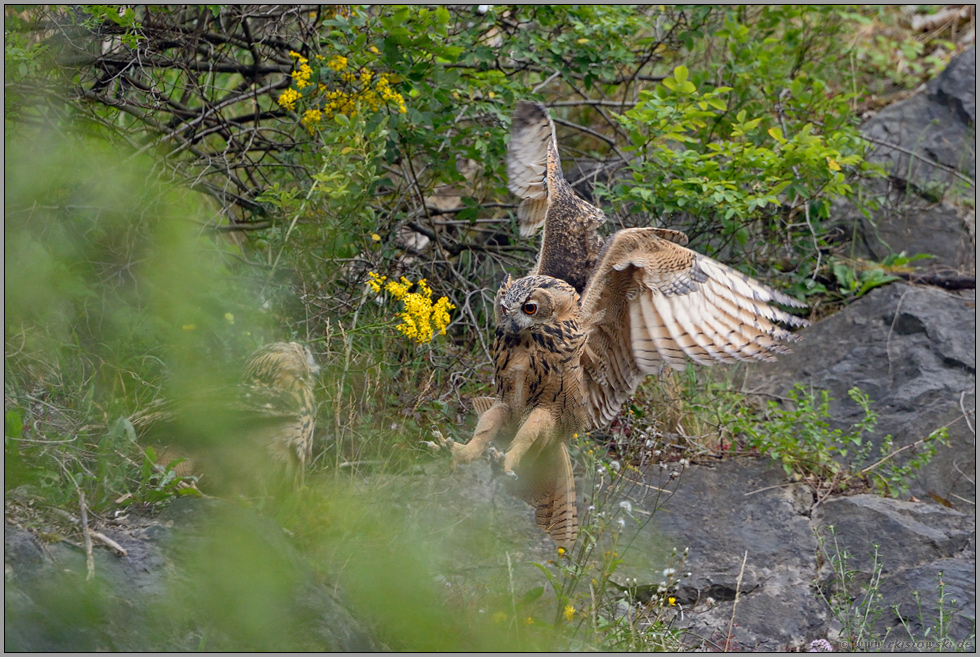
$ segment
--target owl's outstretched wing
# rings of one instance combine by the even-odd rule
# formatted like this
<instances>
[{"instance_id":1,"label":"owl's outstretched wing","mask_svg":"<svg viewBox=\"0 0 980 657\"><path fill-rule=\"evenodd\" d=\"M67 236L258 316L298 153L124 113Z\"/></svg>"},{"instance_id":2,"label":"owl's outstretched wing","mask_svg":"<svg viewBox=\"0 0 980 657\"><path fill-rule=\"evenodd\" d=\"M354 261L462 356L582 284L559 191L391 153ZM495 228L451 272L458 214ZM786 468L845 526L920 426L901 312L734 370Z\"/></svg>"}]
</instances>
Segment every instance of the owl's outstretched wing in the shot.
<instances>
[{"instance_id":1,"label":"owl's outstretched wing","mask_svg":"<svg viewBox=\"0 0 980 657\"><path fill-rule=\"evenodd\" d=\"M318 368L307 348L297 343L272 343L262 347L250 356L244 367L241 384L198 389L174 399L161 399L135 414L130 418L138 434L146 436L152 442L161 441L165 443L188 428L192 429L191 435L209 437L212 433L201 428L220 428L220 436L251 436L264 443L274 460L297 466L299 474L311 459L316 410L313 388Z\"/></svg>"},{"instance_id":2,"label":"owl's outstretched wing","mask_svg":"<svg viewBox=\"0 0 980 657\"><path fill-rule=\"evenodd\" d=\"M519 102L516 107L512 119L507 161L508 187L521 201L518 210L519 229L521 237L532 237L544 224L548 205L547 170L548 149L550 144L556 141L554 126L544 106L529 102Z\"/></svg>"},{"instance_id":3,"label":"owl's outstretched wing","mask_svg":"<svg viewBox=\"0 0 980 657\"><path fill-rule=\"evenodd\" d=\"M782 341L793 339L793 335L779 324L791 327L806 326L806 321L769 305L770 301L794 307L806 307L798 301L772 289L731 268L684 247L687 238L680 232L651 228L621 229L606 242L594 273L581 300L583 323L589 333L582 361L590 416L593 427L602 427L615 418L621 406L647 374L660 372L664 363L675 369L685 369L688 359L704 365L742 360L771 360L776 353L788 351Z\"/></svg>"},{"instance_id":4,"label":"owl's outstretched wing","mask_svg":"<svg viewBox=\"0 0 980 657\"><path fill-rule=\"evenodd\" d=\"M508 148L508 186L522 200L518 212L521 235L527 237L533 235L539 226L545 227L536 267L529 273L549 276L566 281L581 293L596 262L602 245L596 229L606 220L603 212L579 197L565 179L562 173L553 123L543 105L524 101L518 103L513 116L511 138Z\"/></svg>"}]
</instances>

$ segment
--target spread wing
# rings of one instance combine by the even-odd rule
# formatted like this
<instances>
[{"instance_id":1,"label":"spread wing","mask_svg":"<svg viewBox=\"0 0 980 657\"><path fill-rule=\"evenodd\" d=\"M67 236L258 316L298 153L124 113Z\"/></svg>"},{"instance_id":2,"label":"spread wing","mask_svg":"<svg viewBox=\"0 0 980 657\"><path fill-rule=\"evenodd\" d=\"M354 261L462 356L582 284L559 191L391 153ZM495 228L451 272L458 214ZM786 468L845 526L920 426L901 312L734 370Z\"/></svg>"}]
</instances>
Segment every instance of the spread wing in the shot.
<instances>
[{"instance_id":1,"label":"spread wing","mask_svg":"<svg viewBox=\"0 0 980 657\"><path fill-rule=\"evenodd\" d=\"M621 406L646 375L659 372L665 364L676 369L685 369L688 359L704 365L742 360L771 360L776 353L788 351L782 341L794 339L792 334L780 326L806 326L805 321L769 305L773 301L789 306L806 307L796 300L778 292L733 269L684 247L687 239L681 232L650 228L621 229L606 242L600 260L581 301L583 323L589 333L582 361L590 416L593 426L602 427L616 417Z\"/></svg>"},{"instance_id":2,"label":"spread wing","mask_svg":"<svg viewBox=\"0 0 980 657\"><path fill-rule=\"evenodd\" d=\"M131 420L137 432L151 439L170 439L193 426L195 437L204 428L220 428L222 435L251 435L266 443L275 460L286 462L297 461L301 466L311 460L316 407L313 391L314 377L318 369L308 349L297 343L274 343L264 346L250 356L244 367L241 384L195 390L176 399L161 399L132 416Z\"/></svg>"},{"instance_id":3,"label":"spread wing","mask_svg":"<svg viewBox=\"0 0 980 657\"><path fill-rule=\"evenodd\" d=\"M516 107L512 118L511 131L507 160L508 187L521 201L518 210L519 229L521 237L531 237L544 225L548 202L548 193L546 177L549 145L556 141L554 125L544 107L536 103L520 102Z\"/></svg>"},{"instance_id":4,"label":"spread wing","mask_svg":"<svg viewBox=\"0 0 980 657\"><path fill-rule=\"evenodd\" d=\"M528 237L543 225L544 231L537 263L531 275L546 275L566 281L581 293L596 262L602 245L597 229L605 220L604 212L579 197L565 179L562 173L553 123L543 105L527 102L519 102L513 115L511 139L508 148L508 187L522 199L518 212L521 235Z\"/></svg>"}]
</instances>

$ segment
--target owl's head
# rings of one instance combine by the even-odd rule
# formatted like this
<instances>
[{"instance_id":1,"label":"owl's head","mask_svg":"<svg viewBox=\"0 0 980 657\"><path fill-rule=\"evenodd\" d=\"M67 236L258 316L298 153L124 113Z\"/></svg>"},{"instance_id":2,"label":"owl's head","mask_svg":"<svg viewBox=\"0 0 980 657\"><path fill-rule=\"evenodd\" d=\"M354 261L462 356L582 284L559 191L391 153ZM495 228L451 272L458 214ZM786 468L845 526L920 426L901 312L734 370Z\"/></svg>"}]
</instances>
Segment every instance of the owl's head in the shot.
<instances>
[{"instance_id":1,"label":"owl's head","mask_svg":"<svg viewBox=\"0 0 980 657\"><path fill-rule=\"evenodd\" d=\"M511 333L518 333L535 329L544 325L549 325L558 320L567 319L578 312L579 295L572 286L562 280L546 276L529 276L512 281L509 277L497 292L495 302L495 318L498 326Z\"/></svg>"}]
</instances>

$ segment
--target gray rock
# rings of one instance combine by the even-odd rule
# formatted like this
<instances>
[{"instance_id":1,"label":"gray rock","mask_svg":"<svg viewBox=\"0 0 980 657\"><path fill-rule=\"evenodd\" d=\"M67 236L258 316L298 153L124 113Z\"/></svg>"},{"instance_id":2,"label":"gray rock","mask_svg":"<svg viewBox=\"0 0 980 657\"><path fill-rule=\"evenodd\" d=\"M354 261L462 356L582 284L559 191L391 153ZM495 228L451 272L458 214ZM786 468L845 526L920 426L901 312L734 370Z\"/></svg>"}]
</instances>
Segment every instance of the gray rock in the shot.
<instances>
[{"instance_id":1,"label":"gray rock","mask_svg":"<svg viewBox=\"0 0 980 657\"><path fill-rule=\"evenodd\" d=\"M971 48L954 59L943 73L926 85L925 92L884 108L864 126L863 131L869 138L888 143L900 148L876 145L869 159L882 163L891 175L934 197L941 196L941 191L954 183L955 179L950 173L932 165L929 160L960 171L975 180L975 49ZM913 157L902 151L913 151L928 161Z\"/></svg>"},{"instance_id":2,"label":"gray rock","mask_svg":"<svg viewBox=\"0 0 980 657\"><path fill-rule=\"evenodd\" d=\"M929 95L941 104L951 108L957 113L960 121L967 124L975 122L976 66L976 54L974 46L952 59L944 71L927 85Z\"/></svg>"},{"instance_id":3,"label":"gray rock","mask_svg":"<svg viewBox=\"0 0 980 657\"><path fill-rule=\"evenodd\" d=\"M920 640L944 636L957 645L943 646L946 650L975 651L976 611L976 563L975 556L971 559L939 559L904 571L900 577L889 578L882 584L880 591L884 600L897 601L897 615L893 607L879 623L879 632L892 631L890 636L898 638L913 637ZM941 626L948 628L944 632L940 631ZM923 651L933 652L940 647ZM942 581L942 593L939 585Z\"/></svg>"},{"instance_id":4,"label":"gray rock","mask_svg":"<svg viewBox=\"0 0 980 657\"><path fill-rule=\"evenodd\" d=\"M6 604L5 647L17 651L154 651L217 650L369 650L377 647L342 603L334 589L319 583L275 524L250 512L217 500L182 499L173 502L157 521L137 528L103 531L128 551L121 557L102 548L94 549L96 579L87 582L84 552L63 543L53 544L39 560L29 533L5 526Z\"/></svg>"},{"instance_id":5,"label":"gray rock","mask_svg":"<svg viewBox=\"0 0 980 657\"><path fill-rule=\"evenodd\" d=\"M969 549L975 532L974 517L934 504L906 502L870 494L869 493L827 500L813 511L812 520L817 532L824 540L824 549L833 550L834 541L830 526L834 527L837 545L850 555L850 566L855 570L869 575L873 570L874 554L878 545L878 562L883 568L882 573L886 580L908 568L943 558L952 558Z\"/></svg>"},{"instance_id":6,"label":"gray rock","mask_svg":"<svg viewBox=\"0 0 980 657\"><path fill-rule=\"evenodd\" d=\"M904 502L872 495L857 495L826 501L813 512L813 523L822 540L821 552L824 556L820 573L821 587L828 592L839 586L841 566L833 567L831 563L847 555L843 568L854 574L850 592L856 605L866 599L863 589L872 579L876 562L881 568L880 600L875 601L883 614L875 623L877 636L889 635L892 639L926 639L925 630L931 628L930 635L934 640L937 635L960 641L969 638L975 630L975 518L932 504ZM937 576L945 571L943 611L948 630L940 635L936 626L939 612Z\"/></svg>"},{"instance_id":7,"label":"gray rock","mask_svg":"<svg viewBox=\"0 0 980 657\"><path fill-rule=\"evenodd\" d=\"M723 461L712 467L691 466L674 482L668 482L669 473L651 472L645 478L646 485L630 496L640 518L652 513L652 520L641 527L635 536L623 535L630 547L614 581L624 587L636 580L635 586L651 595L665 578L664 569L673 566L669 559L671 547L690 550L682 569L692 574L679 580L676 600L685 610L684 626L695 636L718 642L720 637L727 637L738 590L733 639L740 650L782 650L817 638L827 621L827 607L818 599L813 583L816 543L807 517L800 512L812 504L812 496L805 486L788 482L781 468L769 460L737 459ZM657 489L669 491L667 495L656 496Z\"/></svg>"},{"instance_id":8,"label":"gray rock","mask_svg":"<svg viewBox=\"0 0 980 657\"><path fill-rule=\"evenodd\" d=\"M874 145L868 159L884 165L888 180L873 180L864 188L864 196L878 199L881 207L867 215L849 202L834 203L834 221L845 242L852 241L848 254L880 261L890 254L931 254L935 259L915 262L916 268L927 273L955 271L975 275L976 227L975 209L959 201L959 197L974 198L977 191L947 169L953 169L975 181L976 142L975 137L975 47L953 58L942 74L927 84L924 92L884 108L861 128L867 137L880 143ZM911 157L907 151L915 152L919 157Z\"/></svg>"},{"instance_id":9,"label":"gray rock","mask_svg":"<svg viewBox=\"0 0 980 657\"><path fill-rule=\"evenodd\" d=\"M856 385L872 398L872 409L878 416L877 428L870 438L876 444L871 456L879 455L879 447L884 436L891 434L895 448L916 442L942 426L948 427L950 447L940 446L934 459L912 479L910 493L925 500L936 494L962 510L975 511L975 435L970 426L975 424L976 340L974 296L953 294L935 288L893 284L875 290L831 316L800 332L801 341L793 346L793 352L773 362L749 368L744 389L782 398L795 382L831 392L831 429L848 429L864 415L859 406L848 397L847 391ZM907 454L900 454L897 462L906 462Z\"/></svg>"},{"instance_id":10,"label":"gray rock","mask_svg":"<svg viewBox=\"0 0 980 657\"><path fill-rule=\"evenodd\" d=\"M851 246L845 248L844 255L865 258L880 262L890 255L904 253L908 256L924 254L933 257L912 262L918 272L943 274L958 273L976 273L975 211L967 206L943 200L933 201L913 193L894 180L874 180L866 185L865 194L878 197L883 205L881 210L867 216L848 202L835 203L835 224L849 239L853 235Z\"/></svg>"}]
</instances>

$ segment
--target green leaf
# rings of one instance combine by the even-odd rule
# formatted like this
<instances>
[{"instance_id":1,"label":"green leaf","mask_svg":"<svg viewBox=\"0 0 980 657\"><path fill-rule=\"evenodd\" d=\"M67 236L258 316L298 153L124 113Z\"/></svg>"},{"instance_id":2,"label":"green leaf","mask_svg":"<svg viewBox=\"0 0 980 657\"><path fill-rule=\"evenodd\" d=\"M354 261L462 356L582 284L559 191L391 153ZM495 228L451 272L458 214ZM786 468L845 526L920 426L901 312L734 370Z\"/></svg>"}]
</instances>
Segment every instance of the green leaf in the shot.
<instances>
[{"instance_id":1,"label":"green leaf","mask_svg":"<svg viewBox=\"0 0 980 657\"><path fill-rule=\"evenodd\" d=\"M523 597L521 603L523 605L527 605L537 600L542 596L544 592L544 588L542 586L538 586L528 591Z\"/></svg>"},{"instance_id":2,"label":"green leaf","mask_svg":"<svg viewBox=\"0 0 980 657\"><path fill-rule=\"evenodd\" d=\"M23 420L24 414L23 409L16 408L10 410L5 413L5 422L4 435L13 438L21 438L23 431Z\"/></svg>"},{"instance_id":3,"label":"green leaf","mask_svg":"<svg viewBox=\"0 0 980 657\"><path fill-rule=\"evenodd\" d=\"M685 66L681 65L674 69L674 78L678 83L682 83L688 80L689 74L689 69Z\"/></svg>"}]
</instances>

